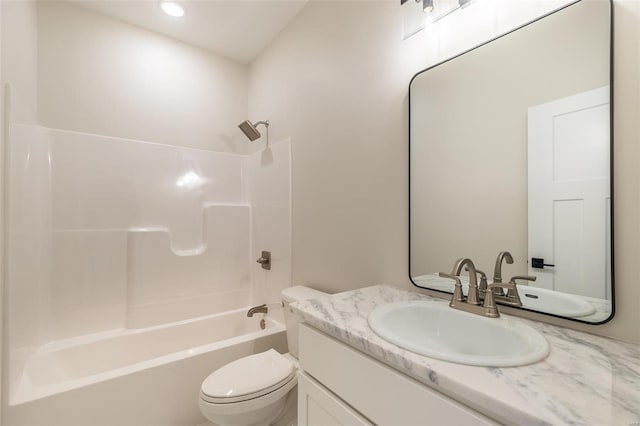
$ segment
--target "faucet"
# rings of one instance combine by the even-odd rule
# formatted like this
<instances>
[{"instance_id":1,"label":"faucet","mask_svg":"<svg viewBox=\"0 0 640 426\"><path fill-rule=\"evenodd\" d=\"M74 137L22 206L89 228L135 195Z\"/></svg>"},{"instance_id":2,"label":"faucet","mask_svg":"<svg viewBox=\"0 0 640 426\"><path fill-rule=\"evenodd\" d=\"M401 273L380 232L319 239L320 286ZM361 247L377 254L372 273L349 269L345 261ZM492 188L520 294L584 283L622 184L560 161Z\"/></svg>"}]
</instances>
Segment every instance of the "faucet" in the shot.
<instances>
[{"instance_id":1,"label":"faucet","mask_svg":"<svg viewBox=\"0 0 640 426\"><path fill-rule=\"evenodd\" d=\"M507 251L503 251L499 253L499 254L496 260L494 271L494 275L493 280L494 283L502 283L502 274L501 276L502 261L506 259L507 264L513 264L514 262L512 255ZM497 286L493 288L500 289Z\"/></svg>"},{"instance_id":2,"label":"faucet","mask_svg":"<svg viewBox=\"0 0 640 426\"><path fill-rule=\"evenodd\" d=\"M259 313L265 313L265 315L268 311L268 308L266 304L261 304L263 305L256 306L249 309L247 313L247 317L252 317L254 314Z\"/></svg>"},{"instance_id":3,"label":"faucet","mask_svg":"<svg viewBox=\"0 0 640 426\"><path fill-rule=\"evenodd\" d=\"M507 251L503 251L498 254L495 265L494 272L493 283L502 283L502 266L503 260L506 260L507 264L513 264L514 262L512 255ZM492 289L494 296L504 296L503 289L495 285Z\"/></svg>"},{"instance_id":4,"label":"faucet","mask_svg":"<svg viewBox=\"0 0 640 426\"><path fill-rule=\"evenodd\" d=\"M496 308L490 312L485 307L487 304L487 300L485 297L485 306L480 306L479 296L478 298L477 271L471 259L467 258L460 258L455 263L451 274L440 272L439 276L455 280L455 289L449 305L452 308L484 316L491 316L495 317L499 315ZM465 265L469 272L469 289L466 301L462 291L462 285L459 276ZM491 297L491 303L495 304Z\"/></svg>"},{"instance_id":5,"label":"faucet","mask_svg":"<svg viewBox=\"0 0 640 426\"><path fill-rule=\"evenodd\" d=\"M476 273L481 276L480 277L480 281L478 284L478 291L480 300L484 300L484 299L488 284L487 279L486 273L478 269L476 269ZM469 270L468 266L466 266L464 271L468 272Z\"/></svg>"},{"instance_id":6,"label":"faucet","mask_svg":"<svg viewBox=\"0 0 640 426\"><path fill-rule=\"evenodd\" d=\"M477 271L471 259L467 258L461 258L456 261L452 270L451 275L455 276L459 276L462 271L463 267L465 267L465 270L469 271L469 283L467 299L466 303L473 305L480 305L480 302L478 294Z\"/></svg>"},{"instance_id":7,"label":"faucet","mask_svg":"<svg viewBox=\"0 0 640 426\"><path fill-rule=\"evenodd\" d=\"M486 274L476 269L470 258L460 258L455 263L451 274L440 272L438 276L455 280L455 289L449 305L452 308L492 318L496 318L500 316L498 309L495 302L499 300L514 306L522 306L519 296L517 292L516 280L521 279L535 281L536 277L522 276L515 276L510 279L508 283L501 283L501 276L498 276L499 282L495 282L487 285L486 278ZM463 296L460 274L463 268L469 272L469 287L467 299ZM514 262L511 256L508 252L502 252L496 265L502 264L502 258L506 258L508 263ZM481 283L480 288L478 288L476 273L481 275ZM480 306L479 296L484 299L484 303ZM506 296L503 289L509 290Z\"/></svg>"},{"instance_id":8,"label":"faucet","mask_svg":"<svg viewBox=\"0 0 640 426\"><path fill-rule=\"evenodd\" d=\"M500 286L496 285L492 287L492 301L499 301L505 304L518 307L523 306L517 290L516 280L536 281L536 276L514 276L509 281L508 286ZM513 264L514 262L512 255L507 251L501 251L497 257L495 265L493 283L496 284L502 284L502 278L501 269L503 260L506 260L507 264ZM503 291L503 288L507 290L506 295Z\"/></svg>"}]
</instances>

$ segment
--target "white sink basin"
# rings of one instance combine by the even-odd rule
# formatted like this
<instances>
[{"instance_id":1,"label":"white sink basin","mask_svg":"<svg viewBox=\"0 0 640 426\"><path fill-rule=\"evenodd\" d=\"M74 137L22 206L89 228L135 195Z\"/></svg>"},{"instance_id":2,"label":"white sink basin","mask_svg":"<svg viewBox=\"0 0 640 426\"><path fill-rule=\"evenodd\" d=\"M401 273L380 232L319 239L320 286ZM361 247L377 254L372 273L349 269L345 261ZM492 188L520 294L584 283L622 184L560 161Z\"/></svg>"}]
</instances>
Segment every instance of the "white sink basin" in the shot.
<instances>
[{"instance_id":1,"label":"white sink basin","mask_svg":"<svg viewBox=\"0 0 640 426\"><path fill-rule=\"evenodd\" d=\"M564 293L531 286L522 286L518 285L518 291L524 308L544 312L551 314L568 317L579 317L594 314L595 310L594 306L579 296Z\"/></svg>"},{"instance_id":2,"label":"white sink basin","mask_svg":"<svg viewBox=\"0 0 640 426\"><path fill-rule=\"evenodd\" d=\"M412 352L441 360L476 366L507 367L530 364L544 359L549 354L549 345L545 338L534 329L512 318L488 318L453 309L442 303L427 301L395 302L374 309L368 318L369 325L374 332L384 339Z\"/></svg>"}]
</instances>

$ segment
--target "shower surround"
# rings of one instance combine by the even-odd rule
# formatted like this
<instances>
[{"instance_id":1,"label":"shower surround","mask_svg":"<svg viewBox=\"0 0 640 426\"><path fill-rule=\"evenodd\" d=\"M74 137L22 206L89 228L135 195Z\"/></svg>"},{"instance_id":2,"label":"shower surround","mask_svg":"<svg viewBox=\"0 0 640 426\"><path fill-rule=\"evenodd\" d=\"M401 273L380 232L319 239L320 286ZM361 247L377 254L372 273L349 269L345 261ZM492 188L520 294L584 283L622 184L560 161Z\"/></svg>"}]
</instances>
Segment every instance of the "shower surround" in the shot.
<instances>
[{"instance_id":1,"label":"shower surround","mask_svg":"<svg viewBox=\"0 0 640 426\"><path fill-rule=\"evenodd\" d=\"M72 389L91 386L145 369L145 361L156 370L159 363L171 363L210 352L196 349L215 343L215 350L234 340L243 347L229 350L225 356L210 359L203 374L224 359L272 345L285 350L282 326L275 321L261 334L236 314L237 320L204 322L218 328L207 338L207 327L195 325L202 319L243 310L255 304L278 302L280 289L290 285L290 144L287 140L250 155L237 155L46 128L34 125L13 124L7 146L8 163L7 174L7 334L9 362L9 414L19 425L21 416L51 407L47 399ZM199 333L192 342L133 357L136 362L98 365L80 378L69 370L73 364L58 353L90 353L109 347L110 342L134 342L125 350L134 351L149 345L143 342L168 335L157 330L166 328ZM273 271L263 271L255 261L262 249L273 251ZM48 370L46 388L30 381L42 369ZM43 407L20 410L20 404L37 404L41 398ZM254 344L236 339L249 333ZM197 416L197 404L194 398L191 416ZM94 391L88 389L82 394L89 398ZM27 423L38 420L25 417Z\"/></svg>"}]
</instances>

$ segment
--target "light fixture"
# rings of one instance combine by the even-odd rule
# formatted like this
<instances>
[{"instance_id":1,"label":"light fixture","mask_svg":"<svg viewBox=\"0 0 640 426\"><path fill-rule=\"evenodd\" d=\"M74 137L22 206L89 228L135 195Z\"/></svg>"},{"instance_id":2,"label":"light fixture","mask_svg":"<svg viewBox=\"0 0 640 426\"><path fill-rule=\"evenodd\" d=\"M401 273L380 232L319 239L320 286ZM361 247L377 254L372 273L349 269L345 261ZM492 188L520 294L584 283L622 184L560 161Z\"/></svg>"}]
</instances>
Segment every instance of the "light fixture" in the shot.
<instances>
[{"instance_id":1,"label":"light fixture","mask_svg":"<svg viewBox=\"0 0 640 426\"><path fill-rule=\"evenodd\" d=\"M422 4L423 12L425 13L429 13L433 11L433 0L422 0Z\"/></svg>"},{"instance_id":2,"label":"light fixture","mask_svg":"<svg viewBox=\"0 0 640 426\"><path fill-rule=\"evenodd\" d=\"M160 1L160 8L168 15L172 17L176 17L177 18L185 16L185 10L183 6L175 2L169 1Z\"/></svg>"}]
</instances>

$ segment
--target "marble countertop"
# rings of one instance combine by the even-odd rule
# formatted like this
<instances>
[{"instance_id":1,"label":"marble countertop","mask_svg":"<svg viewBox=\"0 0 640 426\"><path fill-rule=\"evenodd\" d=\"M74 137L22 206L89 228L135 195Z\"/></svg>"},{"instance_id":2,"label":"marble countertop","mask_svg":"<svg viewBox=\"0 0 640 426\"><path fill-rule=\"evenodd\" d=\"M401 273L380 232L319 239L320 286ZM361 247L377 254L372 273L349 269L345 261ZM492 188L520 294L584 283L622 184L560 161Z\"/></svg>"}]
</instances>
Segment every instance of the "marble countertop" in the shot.
<instances>
[{"instance_id":1,"label":"marble countertop","mask_svg":"<svg viewBox=\"0 0 640 426\"><path fill-rule=\"evenodd\" d=\"M432 300L438 303L449 303L444 300L386 285L380 285L291 304L292 308L314 327L390 366L502 423L536 425L626 425L640 426L640 346L551 325L519 318L523 322L535 328L547 338L552 350L545 360L528 366L504 368L473 367L433 359L407 351L378 337L368 326L367 317L376 306L394 302L413 300Z\"/></svg>"}]
</instances>

